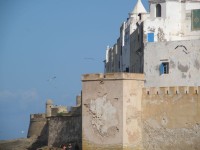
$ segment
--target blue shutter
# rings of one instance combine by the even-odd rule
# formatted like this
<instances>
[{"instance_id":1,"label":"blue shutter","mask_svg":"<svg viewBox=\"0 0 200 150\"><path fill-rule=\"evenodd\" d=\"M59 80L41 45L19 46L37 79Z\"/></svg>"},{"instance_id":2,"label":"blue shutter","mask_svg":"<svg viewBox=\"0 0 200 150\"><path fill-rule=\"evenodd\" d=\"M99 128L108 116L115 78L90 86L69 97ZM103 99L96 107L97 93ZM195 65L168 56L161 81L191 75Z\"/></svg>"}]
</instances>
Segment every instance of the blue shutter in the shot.
<instances>
[{"instance_id":1,"label":"blue shutter","mask_svg":"<svg viewBox=\"0 0 200 150\"><path fill-rule=\"evenodd\" d=\"M164 65L162 63L160 66L160 75L164 74Z\"/></svg>"},{"instance_id":2,"label":"blue shutter","mask_svg":"<svg viewBox=\"0 0 200 150\"><path fill-rule=\"evenodd\" d=\"M154 33L148 33L147 37L147 41L150 42L154 42Z\"/></svg>"}]
</instances>

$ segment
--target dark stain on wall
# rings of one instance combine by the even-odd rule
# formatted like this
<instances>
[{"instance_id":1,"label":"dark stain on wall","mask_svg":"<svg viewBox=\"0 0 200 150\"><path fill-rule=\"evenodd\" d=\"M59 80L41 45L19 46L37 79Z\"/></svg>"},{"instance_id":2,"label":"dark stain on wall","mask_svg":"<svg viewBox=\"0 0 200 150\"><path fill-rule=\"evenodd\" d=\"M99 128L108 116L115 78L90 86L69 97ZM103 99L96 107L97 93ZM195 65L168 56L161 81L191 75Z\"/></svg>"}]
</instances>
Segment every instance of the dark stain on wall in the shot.
<instances>
[{"instance_id":1,"label":"dark stain on wall","mask_svg":"<svg viewBox=\"0 0 200 150\"><path fill-rule=\"evenodd\" d=\"M182 72L188 72L189 68L186 64L185 66L179 63L178 64L178 69Z\"/></svg>"},{"instance_id":2,"label":"dark stain on wall","mask_svg":"<svg viewBox=\"0 0 200 150\"><path fill-rule=\"evenodd\" d=\"M194 63L194 67L198 70L200 69L200 64L198 60L196 59Z\"/></svg>"}]
</instances>

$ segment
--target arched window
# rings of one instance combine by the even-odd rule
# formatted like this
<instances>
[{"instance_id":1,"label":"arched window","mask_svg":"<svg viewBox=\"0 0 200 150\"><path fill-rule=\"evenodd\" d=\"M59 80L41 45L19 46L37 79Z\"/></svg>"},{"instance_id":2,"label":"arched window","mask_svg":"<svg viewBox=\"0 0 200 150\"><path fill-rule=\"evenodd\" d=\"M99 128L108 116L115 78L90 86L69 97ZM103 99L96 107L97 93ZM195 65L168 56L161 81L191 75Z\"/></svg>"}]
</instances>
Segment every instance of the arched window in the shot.
<instances>
[{"instance_id":1,"label":"arched window","mask_svg":"<svg viewBox=\"0 0 200 150\"><path fill-rule=\"evenodd\" d=\"M156 6L156 17L161 17L161 6L162 5L158 4Z\"/></svg>"}]
</instances>

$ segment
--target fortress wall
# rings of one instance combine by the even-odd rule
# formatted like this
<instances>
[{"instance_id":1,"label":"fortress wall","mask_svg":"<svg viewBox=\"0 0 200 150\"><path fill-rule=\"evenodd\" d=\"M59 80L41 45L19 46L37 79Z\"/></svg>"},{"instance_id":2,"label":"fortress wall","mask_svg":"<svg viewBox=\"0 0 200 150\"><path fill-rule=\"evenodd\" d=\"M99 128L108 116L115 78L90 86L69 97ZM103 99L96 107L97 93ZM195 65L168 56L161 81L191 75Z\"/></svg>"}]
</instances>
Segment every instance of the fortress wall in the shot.
<instances>
[{"instance_id":1,"label":"fortress wall","mask_svg":"<svg viewBox=\"0 0 200 150\"><path fill-rule=\"evenodd\" d=\"M81 148L81 116L80 114L78 115L66 116L62 116L50 117L48 121L49 130L48 133L48 145L50 146L54 146L58 147L62 144L65 144L72 143L73 147L76 143L80 146L78 147Z\"/></svg>"},{"instance_id":2,"label":"fortress wall","mask_svg":"<svg viewBox=\"0 0 200 150\"><path fill-rule=\"evenodd\" d=\"M129 150L136 149L138 150L142 149L142 135L141 124L142 126L141 117L141 103L142 93L142 89L144 86L144 81L142 80L136 80L132 79L134 80L127 80L123 81L123 149L125 150Z\"/></svg>"},{"instance_id":3,"label":"fortress wall","mask_svg":"<svg viewBox=\"0 0 200 150\"><path fill-rule=\"evenodd\" d=\"M30 122L28 132L27 138L28 136L28 138L33 137L38 137L44 134L44 131L45 133L47 129L46 124L47 120L46 119L45 114L31 114L30 117Z\"/></svg>"},{"instance_id":4,"label":"fortress wall","mask_svg":"<svg viewBox=\"0 0 200 150\"><path fill-rule=\"evenodd\" d=\"M142 89L144 75L140 74L120 73L110 73L108 74L89 74L83 75L82 80L82 142L83 150L95 150L93 149L102 150L115 150L130 149L134 147L139 148L138 142L140 137L140 133L141 133L138 129L139 122L136 121L141 119L135 114L139 114L141 107L137 100L141 99L141 92L135 92ZM137 89L138 85L142 88Z\"/></svg>"},{"instance_id":5,"label":"fortress wall","mask_svg":"<svg viewBox=\"0 0 200 150\"><path fill-rule=\"evenodd\" d=\"M199 98L200 87L188 87L181 87L145 88L143 89L142 104L142 137L144 149L151 150L167 150L171 149L190 150L195 150L200 148L200 96Z\"/></svg>"}]
</instances>

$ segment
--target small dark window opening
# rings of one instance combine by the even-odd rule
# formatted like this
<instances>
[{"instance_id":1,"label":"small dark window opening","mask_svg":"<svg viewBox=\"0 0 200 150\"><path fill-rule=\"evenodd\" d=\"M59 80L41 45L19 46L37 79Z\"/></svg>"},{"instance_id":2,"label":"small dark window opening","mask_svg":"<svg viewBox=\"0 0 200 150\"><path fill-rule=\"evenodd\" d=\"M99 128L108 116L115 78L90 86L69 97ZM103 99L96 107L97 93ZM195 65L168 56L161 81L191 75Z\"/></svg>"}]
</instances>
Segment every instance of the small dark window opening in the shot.
<instances>
[{"instance_id":1,"label":"small dark window opening","mask_svg":"<svg viewBox=\"0 0 200 150\"><path fill-rule=\"evenodd\" d=\"M158 4L156 6L156 17L161 17L161 6L162 5Z\"/></svg>"},{"instance_id":2,"label":"small dark window opening","mask_svg":"<svg viewBox=\"0 0 200 150\"><path fill-rule=\"evenodd\" d=\"M129 72L129 67L126 67L126 72Z\"/></svg>"},{"instance_id":3,"label":"small dark window opening","mask_svg":"<svg viewBox=\"0 0 200 150\"><path fill-rule=\"evenodd\" d=\"M142 17L140 12L138 15L139 16L139 20L141 20Z\"/></svg>"},{"instance_id":4,"label":"small dark window opening","mask_svg":"<svg viewBox=\"0 0 200 150\"><path fill-rule=\"evenodd\" d=\"M122 54L122 45L121 47L121 56Z\"/></svg>"},{"instance_id":5,"label":"small dark window opening","mask_svg":"<svg viewBox=\"0 0 200 150\"><path fill-rule=\"evenodd\" d=\"M160 66L160 75L165 74L169 74L169 62L162 62Z\"/></svg>"}]
</instances>

